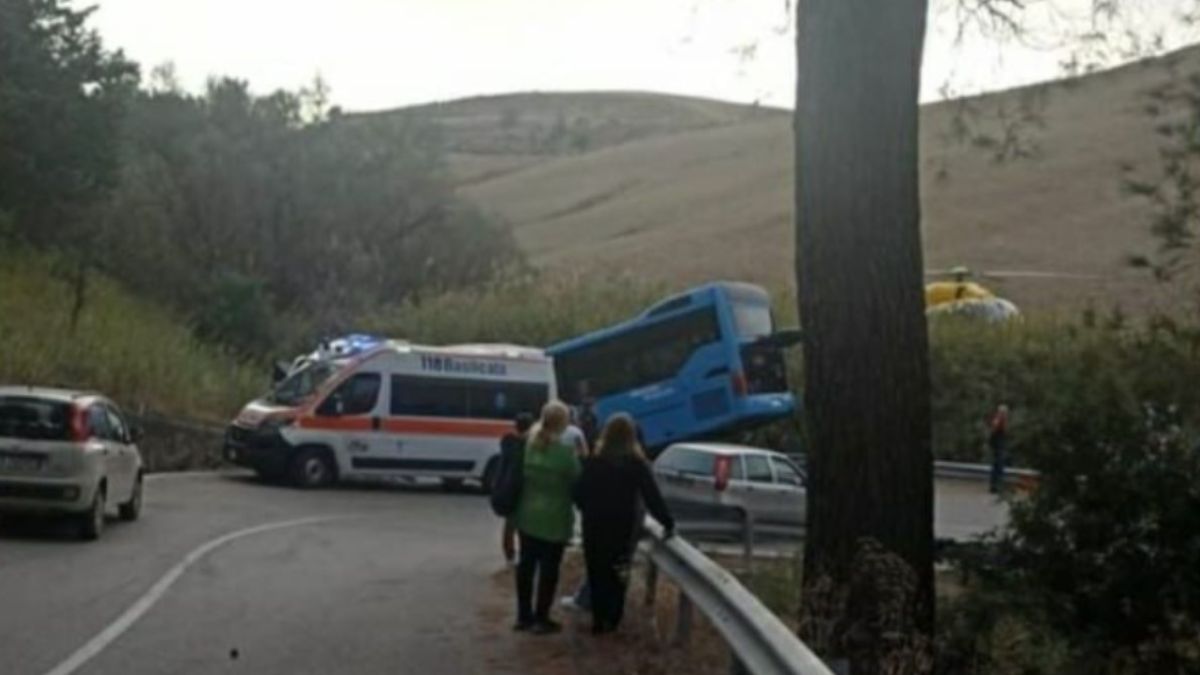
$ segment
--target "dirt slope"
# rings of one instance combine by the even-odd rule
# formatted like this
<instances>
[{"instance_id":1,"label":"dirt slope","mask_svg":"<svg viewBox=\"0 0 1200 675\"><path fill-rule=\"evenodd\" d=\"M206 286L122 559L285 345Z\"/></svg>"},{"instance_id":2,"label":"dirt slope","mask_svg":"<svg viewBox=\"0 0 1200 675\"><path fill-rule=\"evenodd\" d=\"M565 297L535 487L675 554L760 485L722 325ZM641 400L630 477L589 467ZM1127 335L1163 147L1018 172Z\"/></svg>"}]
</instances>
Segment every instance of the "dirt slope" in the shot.
<instances>
[{"instance_id":1,"label":"dirt slope","mask_svg":"<svg viewBox=\"0 0 1200 675\"><path fill-rule=\"evenodd\" d=\"M789 117L785 113L665 96L588 94L540 95L511 98L528 106L518 119L555 116L558 110L595 111L594 118L639 112L625 126L638 132L604 137L587 149L556 153L517 153L500 143L483 143L480 128L457 144L452 166L461 175L463 194L510 221L533 261L541 266L630 271L680 284L716 278L743 278L785 287L792 280L792 140ZM1144 206L1120 193L1119 164L1154 167L1158 140L1144 112L1145 92L1169 77L1161 59L1079 79L997 94L966 102L983 114L974 123L978 133L1002 136L1001 114L1011 118L1025 101L1042 100L1041 126L1025 127L1020 138L1039 147L1036 157L997 162L992 151L949 139L959 101L927 107L922 117L924 227L928 267L966 264L975 269L1030 269L1101 275L1102 281L1024 279L991 283L1025 307L1077 309L1092 301L1104 306L1115 300L1130 308L1165 294L1123 263L1127 254L1151 250ZM1168 57L1183 75L1200 70L1200 51L1188 50ZM478 98L452 119L495 120L495 100L481 112Z\"/></svg>"}]
</instances>

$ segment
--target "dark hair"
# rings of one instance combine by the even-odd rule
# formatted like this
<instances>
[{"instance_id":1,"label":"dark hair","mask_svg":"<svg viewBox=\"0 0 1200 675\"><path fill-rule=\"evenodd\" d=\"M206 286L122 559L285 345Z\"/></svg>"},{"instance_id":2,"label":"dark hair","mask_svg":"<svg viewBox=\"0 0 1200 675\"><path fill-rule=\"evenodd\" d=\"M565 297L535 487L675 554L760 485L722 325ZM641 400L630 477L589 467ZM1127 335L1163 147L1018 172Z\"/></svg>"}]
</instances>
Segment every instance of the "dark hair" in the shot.
<instances>
[{"instance_id":1,"label":"dark hair","mask_svg":"<svg viewBox=\"0 0 1200 675\"><path fill-rule=\"evenodd\" d=\"M629 457L645 460L644 452L637 438L638 427L632 417L625 413L618 413L609 418L593 451L593 456L599 457L611 460L619 460Z\"/></svg>"},{"instance_id":2,"label":"dark hair","mask_svg":"<svg viewBox=\"0 0 1200 675\"><path fill-rule=\"evenodd\" d=\"M531 413L525 412L521 412L516 415L514 419L514 425L517 432L522 434L526 432L531 428L535 421L534 417Z\"/></svg>"}]
</instances>

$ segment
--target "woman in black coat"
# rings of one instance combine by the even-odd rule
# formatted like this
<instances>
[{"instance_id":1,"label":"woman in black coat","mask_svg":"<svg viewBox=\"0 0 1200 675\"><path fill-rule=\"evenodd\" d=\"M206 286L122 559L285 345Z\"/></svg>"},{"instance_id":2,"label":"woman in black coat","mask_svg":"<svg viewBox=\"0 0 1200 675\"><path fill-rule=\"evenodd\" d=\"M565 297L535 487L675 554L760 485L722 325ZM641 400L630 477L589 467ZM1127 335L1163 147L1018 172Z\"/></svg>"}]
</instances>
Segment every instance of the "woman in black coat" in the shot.
<instances>
[{"instance_id":1,"label":"woman in black coat","mask_svg":"<svg viewBox=\"0 0 1200 675\"><path fill-rule=\"evenodd\" d=\"M641 503L662 524L669 537L673 532L674 522L658 489L637 437L636 425L630 415L618 414L608 420L591 456L585 460L576 493L577 502L582 515L583 536L587 573L592 595L593 633L600 634L614 631L622 619L628 578L628 572L636 539L635 534L641 526L639 519Z\"/></svg>"}]
</instances>

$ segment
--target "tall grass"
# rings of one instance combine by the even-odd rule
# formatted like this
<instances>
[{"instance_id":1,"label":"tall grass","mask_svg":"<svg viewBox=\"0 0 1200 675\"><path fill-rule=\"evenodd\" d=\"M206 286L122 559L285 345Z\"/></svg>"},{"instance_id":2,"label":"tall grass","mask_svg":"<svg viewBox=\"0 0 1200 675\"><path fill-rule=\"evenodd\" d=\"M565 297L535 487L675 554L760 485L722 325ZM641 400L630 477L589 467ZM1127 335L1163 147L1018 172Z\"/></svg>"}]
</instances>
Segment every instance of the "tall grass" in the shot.
<instances>
[{"instance_id":1,"label":"tall grass","mask_svg":"<svg viewBox=\"0 0 1200 675\"><path fill-rule=\"evenodd\" d=\"M221 421L264 386L264 376L194 338L188 328L154 305L136 299L100 275L90 275L85 308L74 331L70 329L71 291L55 274L48 258L23 249L0 251L0 383L59 386L103 391L132 411L145 410L203 420Z\"/></svg>"},{"instance_id":2,"label":"tall grass","mask_svg":"<svg viewBox=\"0 0 1200 675\"><path fill-rule=\"evenodd\" d=\"M447 344L471 342L499 342L544 346L628 319L669 293L673 289L627 277L601 278L566 275L539 275L510 280L477 290L455 292L394 307L364 319L363 325L368 330L391 337L429 344Z\"/></svg>"}]
</instances>

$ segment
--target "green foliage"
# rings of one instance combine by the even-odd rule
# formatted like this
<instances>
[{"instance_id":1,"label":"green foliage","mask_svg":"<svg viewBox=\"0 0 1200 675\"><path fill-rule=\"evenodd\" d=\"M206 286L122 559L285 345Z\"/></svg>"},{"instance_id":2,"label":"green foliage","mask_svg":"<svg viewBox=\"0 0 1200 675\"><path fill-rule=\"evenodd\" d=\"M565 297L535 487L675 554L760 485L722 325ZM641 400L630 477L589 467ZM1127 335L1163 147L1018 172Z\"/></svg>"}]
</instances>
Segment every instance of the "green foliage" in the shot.
<instances>
[{"instance_id":1,"label":"green foliage","mask_svg":"<svg viewBox=\"0 0 1200 675\"><path fill-rule=\"evenodd\" d=\"M1115 673L1174 673L1200 670L1200 448L1197 441L1196 363L1200 363L1200 338L1195 330L1161 320L1144 327L1103 330L1103 337L1085 342L1069 359L1056 362L1053 386L1029 392L1039 418L1024 435L1024 462L1041 473L1038 487L1030 496L1012 501L1010 526L985 545L984 554L964 564L976 584L951 616L962 623L952 652L995 664L969 672L1013 672L1000 667L1012 663L970 636L994 635L1003 621L1021 628L1029 641L1060 655L1062 664L1022 672Z\"/></svg>"},{"instance_id":2,"label":"green foliage","mask_svg":"<svg viewBox=\"0 0 1200 675\"><path fill-rule=\"evenodd\" d=\"M97 389L111 395L130 410L147 410L222 423L244 402L266 385L264 374L249 369L198 340L175 318L149 303L135 299L113 282L97 276L92 279L91 301L81 316L79 329L73 338L67 331L71 305L71 290L54 276L49 259L28 249L10 247L0 254L0 355L0 382L15 384L23 383Z\"/></svg>"},{"instance_id":3,"label":"green foliage","mask_svg":"<svg viewBox=\"0 0 1200 675\"><path fill-rule=\"evenodd\" d=\"M969 321L940 320L931 325L931 363L933 394L935 455L941 459L986 461L984 417L1000 403L1007 403L1013 411L1010 436L1016 464L1026 463L1026 451L1065 423L1061 416L1073 404L1094 394L1094 383L1105 377L1125 390L1150 392L1160 400L1176 400L1189 426L1200 422L1200 390L1192 384L1200 380L1200 340L1195 329L1159 318L1142 327L1129 327L1118 313L1103 321L1092 317L1076 323L1050 318L1017 322L1002 326L985 326ZM1073 381L1066 376L1071 370L1081 368L1090 377Z\"/></svg>"},{"instance_id":4,"label":"green foliage","mask_svg":"<svg viewBox=\"0 0 1200 675\"><path fill-rule=\"evenodd\" d=\"M272 321L263 312L268 298L270 313L321 317L312 330L327 333L347 329L357 316L385 304L482 284L521 259L510 232L455 197L442 165L441 143L433 129L407 118L329 117L326 92L319 80L310 90L254 96L243 81L212 80L204 97L191 97L169 89L141 95L131 110L121 184L101 214L104 247L126 254L106 261L108 272L140 291L182 308L206 307L214 288L229 294L228 275L246 278L259 286L253 320L246 316L228 321L245 327ZM240 350L264 343L266 334L261 326L238 338L228 325L217 329L209 307L194 316L204 335L232 341Z\"/></svg>"},{"instance_id":5,"label":"green foliage","mask_svg":"<svg viewBox=\"0 0 1200 675\"><path fill-rule=\"evenodd\" d=\"M260 281L234 273L223 274L212 284L195 316L196 332L199 337L210 341L227 345L245 355L261 354L267 352L276 342L272 321L273 317L269 300Z\"/></svg>"},{"instance_id":6,"label":"green foliage","mask_svg":"<svg viewBox=\"0 0 1200 675\"><path fill-rule=\"evenodd\" d=\"M118 132L124 103L138 81L138 68L119 53L105 51L97 34L85 25L93 9L76 10L63 0L0 0L0 119L0 210L12 211L23 235L35 241L52 242L64 237L59 228L74 219L78 210L100 198L117 180Z\"/></svg>"}]
</instances>

